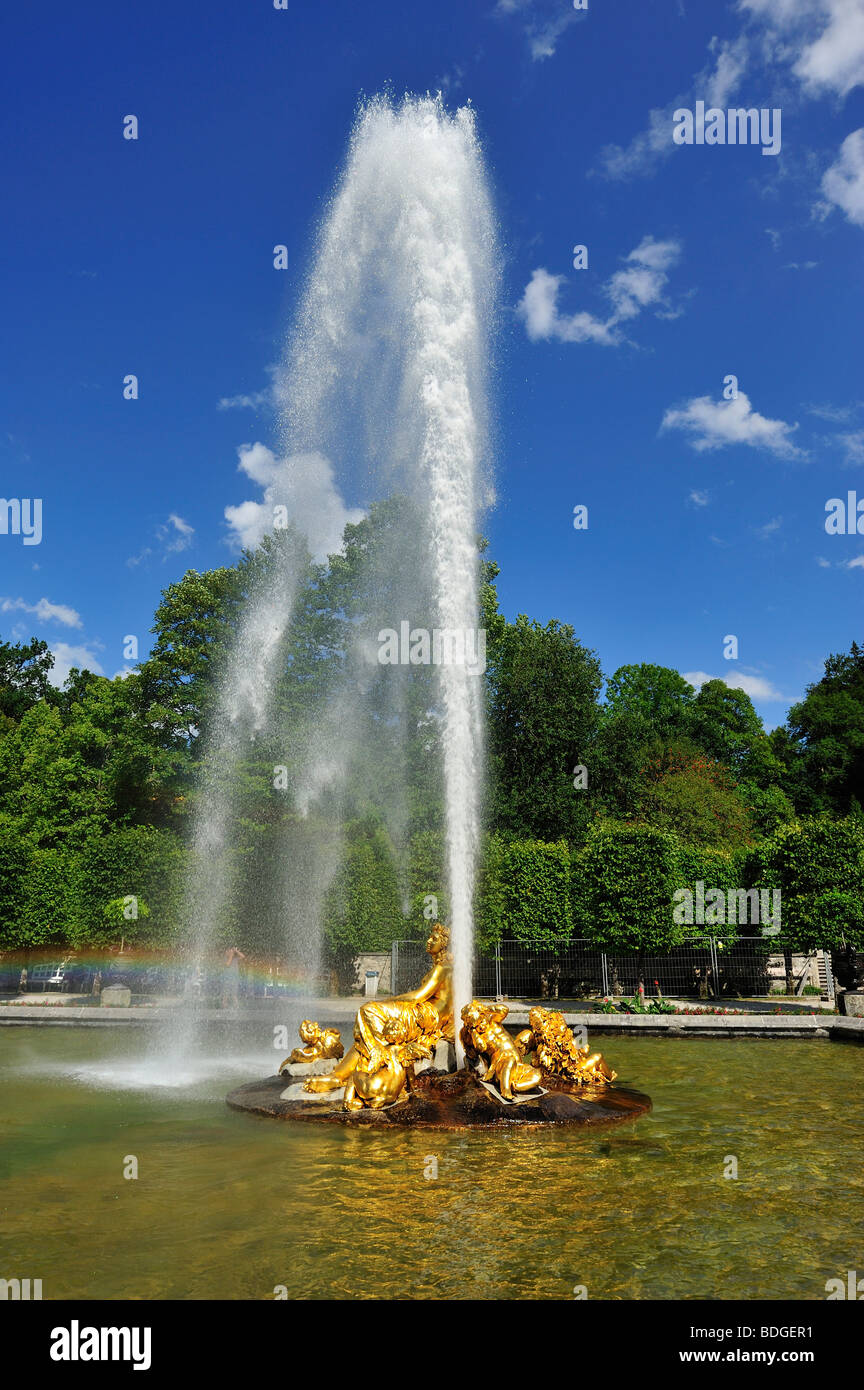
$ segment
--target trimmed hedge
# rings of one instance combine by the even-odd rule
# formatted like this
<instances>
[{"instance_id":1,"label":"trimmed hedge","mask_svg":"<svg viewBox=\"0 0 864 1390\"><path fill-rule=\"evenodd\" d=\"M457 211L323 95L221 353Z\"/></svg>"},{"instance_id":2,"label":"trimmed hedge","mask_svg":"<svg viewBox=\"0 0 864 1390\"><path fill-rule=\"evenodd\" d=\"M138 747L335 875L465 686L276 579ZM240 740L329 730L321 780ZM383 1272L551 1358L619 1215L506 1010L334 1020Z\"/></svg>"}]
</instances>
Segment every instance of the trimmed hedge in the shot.
<instances>
[{"instance_id":1,"label":"trimmed hedge","mask_svg":"<svg viewBox=\"0 0 864 1390\"><path fill-rule=\"evenodd\" d=\"M864 820L854 816L834 821L818 818L803 819L781 827L753 853L753 866L760 886L780 889L782 902L782 936L794 949L809 950L816 948L864 950Z\"/></svg>"},{"instance_id":2,"label":"trimmed hedge","mask_svg":"<svg viewBox=\"0 0 864 1390\"><path fill-rule=\"evenodd\" d=\"M570 938L574 932L570 897L571 859L567 842L563 840L552 843L533 840L504 841L493 836L487 845L485 858L478 885L477 904L478 941L484 948L504 937L535 947L551 947Z\"/></svg>"},{"instance_id":3,"label":"trimmed hedge","mask_svg":"<svg viewBox=\"0 0 864 1390\"><path fill-rule=\"evenodd\" d=\"M573 890L574 916L578 933L605 949L663 951L680 942L686 932L673 919L673 894L681 884L680 841L670 832L647 826L605 822L591 830L574 864Z\"/></svg>"}]
</instances>

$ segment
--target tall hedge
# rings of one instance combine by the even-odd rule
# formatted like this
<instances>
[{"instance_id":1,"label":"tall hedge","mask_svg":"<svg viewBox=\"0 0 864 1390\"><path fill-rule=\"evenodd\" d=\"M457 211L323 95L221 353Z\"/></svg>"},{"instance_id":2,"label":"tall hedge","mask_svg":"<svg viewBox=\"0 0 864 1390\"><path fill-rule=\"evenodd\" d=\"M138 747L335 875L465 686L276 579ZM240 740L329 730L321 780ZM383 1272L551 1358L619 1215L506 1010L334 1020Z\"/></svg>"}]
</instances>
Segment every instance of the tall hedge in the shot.
<instances>
[{"instance_id":1,"label":"tall hedge","mask_svg":"<svg viewBox=\"0 0 864 1390\"><path fill-rule=\"evenodd\" d=\"M342 862L326 898L324 915L325 943L335 956L355 955L359 952L389 950L393 940L405 934L405 920L402 913L398 881L391 844L385 830L378 824L360 823L349 828L344 847Z\"/></svg>"},{"instance_id":2,"label":"tall hedge","mask_svg":"<svg viewBox=\"0 0 864 1390\"><path fill-rule=\"evenodd\" d=\"M502 938L517 940L528 946L552 948L570 938L573 931L570 885L571 861L567 842L563 840L550 843L536 840L516 840L508 843L494 837L487 849L487 858L478 895L481 915L480 944L489 944Z\"/></svg>"},{"instance_id":3,"label":"tall hedge","mask_svg":"<svg viewBox=\"0 0 864 1390\"><path fill-rule=\"evenodd\" d=\"M747 853L719 849L708 846L679 843L677 850L678 874L676 889L686 889L695 894L696 884L702 882L706 894L713 889L724 893L724 921L717 923L713 922L682 924L685 935L706 935L723 938L728 941L740 934L751 934L758 931L758 925L749 923L750 912L748 906L746 922L729 922L728 891L756 886L746 882Z\"/></svg>"},{"instance_id":4,"label":"tall hedge","mask_svg":"<svg viewBox=\"0 0 864 1390\"><path fill-rule=\"evenodd\" d=\"M664 951L680 941L686 932L673 919L673 895L681 880L680 843L672 832L641 825L623 825L608 821L591 829L574 863L573 886L574 915L578 933L606 949Z\"/></svg>"},{"instance_id":5,"label":"tall hedge","mask_svg":"<svg viewBox=\"0 0 864 1390\"><path fill-rule=\"evenodd\" d=\"M802 951L816 948L864 950L864 820L856 816L844 819L808 818L782 826L756 850L754 863L761 887L781 889L782 936L794 948Z\"/></svg>"}]
</instances>

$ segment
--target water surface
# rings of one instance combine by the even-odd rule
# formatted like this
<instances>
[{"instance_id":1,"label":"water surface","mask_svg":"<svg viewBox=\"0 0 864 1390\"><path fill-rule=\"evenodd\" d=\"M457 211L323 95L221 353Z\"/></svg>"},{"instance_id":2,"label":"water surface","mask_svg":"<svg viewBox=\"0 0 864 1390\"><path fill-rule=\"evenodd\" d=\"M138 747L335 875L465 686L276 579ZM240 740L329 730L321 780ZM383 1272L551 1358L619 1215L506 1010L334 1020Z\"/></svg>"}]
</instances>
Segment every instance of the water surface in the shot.
<instances>
[{"instance_id":1,"label":"water surface","mask_svg":"<svg viewBox=\"0 0 864 1390\"><path fill-rule=\"evenodd\" d=\"M823 1299L826 1279L860 1267L862 1256L864 1113L861 1049L824 1040L605 1038L600 1044L624 1085L649 1092L655 1111L636 1123L589 1134L569 1131L440 1134L293 1125L228 1111L223 1096L236 1085L274 1069L265 1050L239 1047L228 1062L194 1062L168 1086L155 1086L143 1029L18 1028L0 1028L0 1276L42 1278L45 1299L271 1299L278 1285L292 1298L569 1299L578 1284L598 1299ZM138 1159L138 1180L122 1177L129 1155ZM731 1156L738 1160L738 1180L723 1178Z\"/></svg>"}]
</instances>

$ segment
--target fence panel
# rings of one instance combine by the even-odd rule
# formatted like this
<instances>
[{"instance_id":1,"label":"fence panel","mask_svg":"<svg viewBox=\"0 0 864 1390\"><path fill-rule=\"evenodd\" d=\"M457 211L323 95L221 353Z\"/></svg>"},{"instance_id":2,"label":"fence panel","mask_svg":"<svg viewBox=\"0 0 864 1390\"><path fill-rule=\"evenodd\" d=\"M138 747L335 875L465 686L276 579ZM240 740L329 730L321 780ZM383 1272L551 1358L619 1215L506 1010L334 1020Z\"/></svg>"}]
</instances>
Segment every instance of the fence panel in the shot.
<instances>
[{"instance_id":1,"label":"fence panel","mask_svg":"<svg viewBox=\"0 0 864 1390\"><path fill-rule=\"evenodd\" d=\"M774 937L741 938L719 942L707 937L692 937L665 953L637 952L602 952L592 941L573 939L556 949L531 947L513 940L500 941L494 954L476 954L474 965L474 992L482 998L583 999L606 995L633 996L643 984L646 994L699 999L717 999L768 995L770 987L769 957L783 955L783 943ZM429 969L429 959L421 941L395 942L393 992L400 993L416 987Z\"/></svg>"}]
</instances>

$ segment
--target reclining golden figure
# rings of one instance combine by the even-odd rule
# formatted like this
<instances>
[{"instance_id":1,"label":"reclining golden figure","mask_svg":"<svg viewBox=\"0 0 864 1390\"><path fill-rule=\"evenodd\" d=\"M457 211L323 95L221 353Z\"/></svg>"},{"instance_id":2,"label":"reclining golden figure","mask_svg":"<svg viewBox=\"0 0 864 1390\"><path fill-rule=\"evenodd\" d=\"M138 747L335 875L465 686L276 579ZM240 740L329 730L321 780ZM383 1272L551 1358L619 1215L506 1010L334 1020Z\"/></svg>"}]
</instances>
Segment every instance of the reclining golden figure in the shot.
<instances>
[{"instance_id":1,"label":"reclining golden figure","mask_svg":"<svg viewBox=\"0 0 864 1390\"><path fill-rule=\"evenodd\" d=\"M501 1004L486 1004L474 999L462 1009L463 1024L460 1035L467 1057L472 1061L482 1056L488 1067L482 1080L490 1082L497 1081L501 1096L512 1101L515 1093L519 1094L537 1089L542 1080L542 1072L525 1062L513 1038L502 1025L508 1014L508 1006Z\"/></svg>"},{"instance_id":2,"label":"reclining golden figure","mask_svg":"<svg viewBox=\"0 0 864 1390\"><path fill-rule=\"evenodd\" d=\"M431 1056L439 1039L453 1039L452 986L452 959L448 953L449 932L441 923L434 923L426 947L433 961L432 968L417 989L391 999L373 1000L360 1006L354 1022L354 1044L329 1075L308 1077L303 1089L311 1093L326 1093L345 1087L344 1105L346 1109L379 1108L396 1100L410 1082L414 1062Z\"/></svg>"}]
</instances>

